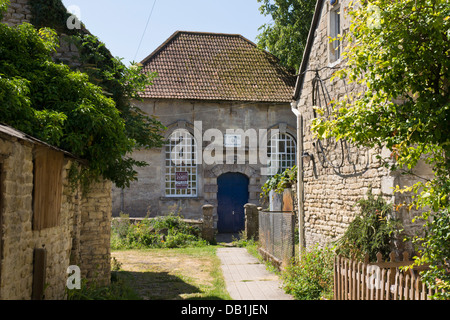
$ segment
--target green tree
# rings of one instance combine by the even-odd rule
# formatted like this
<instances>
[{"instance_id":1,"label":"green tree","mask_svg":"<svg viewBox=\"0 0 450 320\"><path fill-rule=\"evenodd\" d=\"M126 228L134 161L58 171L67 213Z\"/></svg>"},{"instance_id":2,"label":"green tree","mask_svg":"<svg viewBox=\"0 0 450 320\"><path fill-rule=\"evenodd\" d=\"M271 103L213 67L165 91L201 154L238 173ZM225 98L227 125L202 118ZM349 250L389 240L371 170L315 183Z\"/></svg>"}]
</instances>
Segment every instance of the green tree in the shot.
<instances>
[{"instance_id":1,"label":"green tree","mask_svg":"<svg viewBox=\"0 0 450 320\"><path fill-rule=\"evenodd\" d=\"M371 147L386 147L390 149L395 163L390 169L409 173L422 158L433 168L434 178L421 180L411 187L398 186L396 192L412 191L414 195L412 205L424 210L423 218L426 222L424 236L415 240L422 246L421 257L416 259L416 264L429 263L432 269L424 275L430 288L447 288L446 294L438 294L436 298L449 298L450 269L450 228L448 224L450 200L450 97L449 92L450 70L450 3L446 0L369 0L355 3L349 8L352 21L348 34L343 37L347 44L343 54L348 66L335 74L349 82L359 82L365 89L339 101L334 101L333 115L327 119L315 119L313 129L320 138L332 136L347 139L359 145Z\"/></svg>"},{"instance_id":2,"label":"green tree","mask_svg":"<svg viewBox=\"0 0 450 320\"><path fill-rule=\"evenodd\" d=\"M283 65L296 71L299 69L310 28L316 2L315 0L257 0L262 4L259 11L266 16L271 16L273 22L262 25L260 28L261 32L258 36L258 44L262 49L266 49L273 54L278 57Z\"/></svg>"},{"instance_id":3,"label":"green tree","mask_svg":"<svg viewBox=\"0 0 450 320\"><path fill-rule=\"evenodd\" d=\"M82 46L89 47L83 43L88 41L94 48L81 52L81 58L86 60L85 69L89 67L92 71L89 75L78 70L72 70L69 66L53 62L52 55L59 44L59 37L53 29L45 28L37 29L27 22L12 28L0 22L0 121L72 153L88 162L88 167L77 175L78 179L89 182L101 177L113 181L118 187L124 187L137 178L135 168L147 163L134 160L128 155L136 148L149 148L162 145L163 137L159 134L164 127L154 119L145 115L131 103L132 99L138 98L138 92L153 79L154 75L143 74L138 66L125 67L119 59L108 56L96 38L79 35L83 40ZM9 1L0 0L0 7L4 12ZM92 64L91 51L98 51L94 56L98 59L97 64Z\"/></svg>"},{"instance_id":4,"label":"green tree","mask_svg":"<svg viewBox=\"0 0 450 320\"><path fill-rule=\"evenodd\" d=\"M72 36L71 41L76 44L79 50L80 60L82 63L80 70L89 76L89 81L102 88L105 93L115 102L115 106L118 110L124 122L125 129L125 133L130 140L134 142L134 149L148 149L162 146L164 142L163 138L161 134L165 127L153 116L146 114L133 103L136 101L143 101L139 94L148 86L152 84L152 80L156 77L156 73L143 73L141 67L134 63L129 67L125 66L120 59L112 56L103 43L101 43L97 37L84 33L79 33ZM108 176L115 177L116 183L121 186L128 185L129 181L134 180L135 171L133 170L133 166L142 167L148 164L143 161L137 161L131 158L123 158L121 169L118 165L111 166L107 172Z\"/></svg>"}]
</instances>

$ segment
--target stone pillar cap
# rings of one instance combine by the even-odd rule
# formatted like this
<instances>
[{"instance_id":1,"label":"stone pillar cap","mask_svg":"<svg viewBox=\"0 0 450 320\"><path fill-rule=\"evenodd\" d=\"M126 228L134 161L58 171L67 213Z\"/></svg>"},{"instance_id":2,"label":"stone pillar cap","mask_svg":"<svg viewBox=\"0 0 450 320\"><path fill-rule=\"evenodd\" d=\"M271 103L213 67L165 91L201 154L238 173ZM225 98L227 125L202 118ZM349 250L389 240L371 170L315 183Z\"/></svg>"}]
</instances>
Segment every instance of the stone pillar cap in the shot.
<instances>
[{"instance_id":1,"label":"stone pillar cap","mask_svg":"<svg viewBox=\"0 0 450 320\"><path fill-rule=\"evenodd\" d=\"M252 203L248 203L244 205L244 207L248 207L252 206L257 207L257 205Z\"/></svg>"}]
</instances>

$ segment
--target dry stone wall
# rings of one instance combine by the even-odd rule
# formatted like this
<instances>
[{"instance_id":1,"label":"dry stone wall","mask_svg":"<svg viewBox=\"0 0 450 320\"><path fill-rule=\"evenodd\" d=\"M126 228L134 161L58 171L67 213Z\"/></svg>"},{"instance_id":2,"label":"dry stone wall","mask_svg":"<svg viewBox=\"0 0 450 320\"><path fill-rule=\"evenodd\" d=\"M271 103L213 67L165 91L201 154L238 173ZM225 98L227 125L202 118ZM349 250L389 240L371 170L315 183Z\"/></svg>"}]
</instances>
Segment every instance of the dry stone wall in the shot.
<instances>
[{"instance_id":1,"label":"dry stone wall","mask_svg":"<svg viewBox=\"0 0 450 320\"><path fill-rule=\"evenodd\" d=\"M26 296L31 297L32 272L33 248L28 244L32 241L31 218L30 213L32 210L32 199L31 199L33 184L32 170L33 168L30 145L15 145L11 142L6 140L0 139L0 147L2 158L2 205L1 209L2 221L2 244L0 296L2 298L20 299Z\"/></svg>"},{"instance_id":2,"label":"dry stone wall","mask_svg":"<svg viewBox=\"0 0 450 320\"><path fill-rule=\"evenodd\" d=\"M91 186L88 193L83 195L81 199L80 244L79 255L80 261L79 263L82 275L85 279L94 279L101 283L108 284L110 279L110 244L111 224L112 202L111 193L112 183L109 181L100 181Z\"/></svg>"}]
</instances>

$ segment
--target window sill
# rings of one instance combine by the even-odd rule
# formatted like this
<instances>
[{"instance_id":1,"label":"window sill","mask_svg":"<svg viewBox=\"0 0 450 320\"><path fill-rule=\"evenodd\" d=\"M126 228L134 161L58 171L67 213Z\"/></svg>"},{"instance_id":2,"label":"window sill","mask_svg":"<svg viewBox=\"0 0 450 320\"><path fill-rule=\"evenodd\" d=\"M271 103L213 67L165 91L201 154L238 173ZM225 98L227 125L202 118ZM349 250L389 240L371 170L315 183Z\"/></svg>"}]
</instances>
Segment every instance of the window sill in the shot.
<instances>
[{"instance_id":1,"label":"window sill","mask_svg":"<svg viewBox=\"0 0 450 320\"><path fill-rule=\"evenodd\" d=\"M159 200L164 201L181 200L204 200L204 197L198 196L188 197L170 196L163 196L159 198Z\"/></svg>"},{"instance_id":2,"label":"window sill","mask_svg":"<svg viewBox=\"0 0 450 320\"><path fill-rule=\"evenodd\" d=\"M332 68L340 64L341 62L341 58L339 58L339 59L333 62L330 62L328 65L329 68Z\"/></svg>"}]
</instances>

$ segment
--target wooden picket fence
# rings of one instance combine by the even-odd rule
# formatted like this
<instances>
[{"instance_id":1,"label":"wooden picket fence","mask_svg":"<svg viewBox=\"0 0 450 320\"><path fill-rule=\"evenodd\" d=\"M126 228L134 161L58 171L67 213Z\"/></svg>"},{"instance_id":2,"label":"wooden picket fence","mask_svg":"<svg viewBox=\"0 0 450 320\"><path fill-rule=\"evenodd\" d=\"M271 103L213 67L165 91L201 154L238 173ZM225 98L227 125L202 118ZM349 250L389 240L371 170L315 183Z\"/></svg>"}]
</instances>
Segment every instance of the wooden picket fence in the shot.
<instances>
[{"instance_id":1,"label":"wooden picket fence","mask_svg":"<svg viewBox=\"0 0 450 320\"><path fill-rule=\"evenodd\" d=\"M415 267L406 271L401 271L399 267L412 265L413 261L411 261L407 252L403 253L403 261L395 261L395 253L390 253L390 261L386 262L382 260L382 253L377 253L377 263L370 263L367 255L364 262L355 261L339 256L335 256L334 269L334 300L428 300L435 292L426 288L425 284L421 282L419 272L427 269L427 266Z\"/></svg>"}]
</instances>

